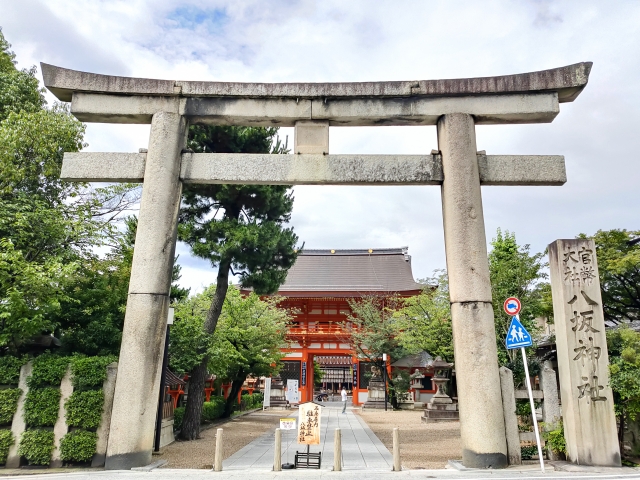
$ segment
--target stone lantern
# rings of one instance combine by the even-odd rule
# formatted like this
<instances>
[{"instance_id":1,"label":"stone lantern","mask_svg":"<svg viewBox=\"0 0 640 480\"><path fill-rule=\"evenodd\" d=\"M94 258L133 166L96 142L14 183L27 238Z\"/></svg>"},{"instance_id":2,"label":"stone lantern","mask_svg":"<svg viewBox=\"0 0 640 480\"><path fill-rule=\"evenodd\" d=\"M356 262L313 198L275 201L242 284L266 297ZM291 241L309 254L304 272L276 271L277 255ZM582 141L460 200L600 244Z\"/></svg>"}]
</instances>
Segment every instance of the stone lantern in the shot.
<instances>
[{"instance_id":1,"label":"stone lantern","mask_svg":"<svg viewBox=\"0 0 640 480\"><path fill-rule=\"evenodd\" d=\"M458 404L454 402L445 392L445 387L449 380L448 372L453 369L454 364L443 361L441 357L436 357L431 366L435 372L432 381L436 386L436 392L427 405L422 417L422 421L428 423L440 421L454 421L459 420Z\"/></svg>"}]
</instances>

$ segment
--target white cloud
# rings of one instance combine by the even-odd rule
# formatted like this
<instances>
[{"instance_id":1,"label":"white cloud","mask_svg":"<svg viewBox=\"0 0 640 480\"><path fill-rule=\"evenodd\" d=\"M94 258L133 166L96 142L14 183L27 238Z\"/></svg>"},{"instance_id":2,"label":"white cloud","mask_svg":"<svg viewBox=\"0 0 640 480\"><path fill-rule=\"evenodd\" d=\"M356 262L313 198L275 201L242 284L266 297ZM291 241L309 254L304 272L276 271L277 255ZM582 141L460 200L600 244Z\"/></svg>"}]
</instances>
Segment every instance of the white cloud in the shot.
<instances>
[{"instance_id":1,"label":"white cloud","mask_svg":"<svg viewBox=\"0 0 640 480\"><path fill-rule=\"evenodd\" d=\"M477 128L478 148L494 154L565 154L569 181L564 187L485 187L483 193L488 240L499 226L516 232L519 241L539 251L553 240L611 228L639 229L640 139L640 93L636 86L640 68L640 4L633 2L553 2L542 0L515 2L510 0L433 2L306 1L140 0L99 1L28 0L0 3L0 21L23 67L43 60L75 69L148 77L242 81L345 81L425 79L499 75L545 69L588 60L595 61L589 85L574 103L562 104L560 116L550 125L487 126ZM444 247L438 187L296 187L293 225L307 247L326 248L410 246L416 278L444 266ZM332 153L423 153L437 147L434 127L342 128L331 129ZM134 151L147 144L148 126L89 126L87 136L92 151ZM197 288L214 278L206 261L190 259L182 246L183 283Z\"/></svg>"}]
</instances>

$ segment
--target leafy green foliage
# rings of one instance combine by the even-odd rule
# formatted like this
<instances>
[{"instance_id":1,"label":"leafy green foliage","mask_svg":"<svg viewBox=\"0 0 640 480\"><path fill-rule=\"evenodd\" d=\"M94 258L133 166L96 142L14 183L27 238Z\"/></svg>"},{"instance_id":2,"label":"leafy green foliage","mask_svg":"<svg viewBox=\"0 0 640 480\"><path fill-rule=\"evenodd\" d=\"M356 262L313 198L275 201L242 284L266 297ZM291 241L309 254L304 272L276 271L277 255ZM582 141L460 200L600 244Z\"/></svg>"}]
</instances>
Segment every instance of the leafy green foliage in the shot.
<instances>
[{"instance_id":1,"label":"leafy green foliage","mask_svg":"<svg viewBox=\"0 0 640 480\"><path fill-rule=\"evenodd\" d=\"M526 460L530 459L535 455L538 453L536 445L532 445L528 446L521 446L521 458Z\"/></svg>"},{"instance_id":2,"label":"leafy green foliage","mask_svg":"<svg viewBox=\"0 0 640 480\"><path fill-rule=\"evenodd\" d=\"M10 447L14 444L14 439L11 430L7 429L0 429L0 465L6 464Z\"/></svg>"},{"instance_id":3,"label":"leafy green foliage","mask_svg":"<svg viewBox=\"0 0 640 480\"><path fill-rule=\"evenodd\" d=\"M562 453L566 454L566 443L564 433L564 429L563 422L561 421L555 425L551 425L555 428L550 429L544 428L550 426L542 424L543 429L542 436L545 441L546 447L550 450L557 453Z\"/></svg>"},{"instance_id":4,"label":"leafy green foliage","mask_svg":"<svg viewBox=\"0 0 640 480\"><path fill-rule=\"evenodd\" d=\"M439 356L446 361L453 361L454 357L449 294L447 275L445 271L435 271L433 277L421 282L426 285L420 295L401 300L401 308L393 314L398 321L397 330L398 328L397 338L401 345L410 353L427 352L435 358Z\"/></svg>"},{"instance_id":5,"label":"leafy green foliage","mask_svg":"<svg viewBox=\"0 0 640 480\"><path fill-rule=\"evenodd\" d=\"M21 367L28 362L28 358L24 357L17 357L9 355L4 356L0 356L0 385L17 385L19 381L20 371Z\"/></svg>"},{"instance_id":6,"label":"leafy green foliage","mask_svg":"<svg viewBox=\"0 0 640 480\"><path fill-rule=\"evenodd\" d=\"M28 427L50 427L54 426L57 420L61 395L60 388L48 387L46 388L31 388L27 393L24 406L25 412L25 422Z\"/></svg>"},{"instance_id":7,"label":"leafy green foliage","mask_svg":"<svg viewBox=\"0 0 640 480\"><path fill-rule=\"evenodd\" d=\"M215 396L210 397L210 402L203 402L202 418L203 422L211 422L221 417L224 412L225 400L223 397Z\"/></svg>"},{"instance_id":8,"label":"leafy green foliage","mask_svg":"<svg viewBox=\"0 0 640 480\"><path fill-rule=\"evenodd\" d=\"M631 231L616 229L607 231L599 230L592 237L596 244L596 251L598 263L604 314L606 319L617 321L627 321L640 320L640 272L640 231ZM582 234L578 237L586 238L586 235Z\"/></svg>"},{"instance_id":9,"label":"leafy green foliage","mask_svg":"<svg viewBox=\"0 0 640 480\"><path fill-rule=\"evenodd\" d=\"M18 454L26 458L31 465L47 465L50 463L52 452L54 448L54 434L52 430L32 429L34 430L26 430L22 435L19 446Z\"/></svg>"},{"instance_id":10,"label":"leafy green foliage","mask_svg":"<svg viewBox=\"0 0 640 480\"><path fill-rule=\"evenodd\" d=\"M613 390L615 411L618 417L626 416L635 421L640 411L640 333L626 327L619 327L613 330L607 330L607 342L609 353L610 386Z\"/></svg>"},{"instance_id":11,"label":"leafy green foliage","mask_svg":"<svg viewBox=\"0 0 640 480\"><path fill-rule=\"evenodd\" d=\"M68 432L61 440L60 445L60 451L62 460L69 462L88 462L92 458L96 451L97 443L97 433L83 430Z\"/></svg>"},{"instance_id":12,"label":"leafy green foliage","mask_svg":"<svg viewBox=\"0 0 640 480\"><path fill-rule=\"evenodd\" d=\"M106 379L107 375L106 367L110 364L117 361L117 357L112 355L100 357L74 357L71 362L71 366L72 382L75 389L85 389L95 387L102 387L103 383Z\"/></svg>"},{"instance_id":13,"label":"leafy green foliage","mask_svg":"<svg viewBox=\"0 0 640 480\"><path fill-rule=\"evenodd\" d=\"M103 391L101 390L83 390L74 391L65 404L66 410L66 424L72 427L79 427L92 430L99 427L101 420L104 401Z\"/></svg>"},{"instance_id":14,"label":"leafy green foliage","mask_svg":"<svg viewBox=\"0 0 640 480\"><path fill-rule=\"evenodd\" d=\"M552 318L552 306L549 283L543 281L548 277L544 270L547 264L543 261L543 253L531 254L529 245L519 246L516 240L515 234L507 231L503 234L499 228L491 243L492 249L489 255L489 262L492 297L496 331L496 340L500 365L505 365L510 361L514 359L517 352L506 350L505 340L511 318L503 310L503 303L508 297L515 296L522 302L522 309L519 315L521 322L530 333L535 334L537 327L534 321L536 317L543 317Z\"/></svg>"},{"instance_id":15,"label":"leafy green foliage","mask_svg":"<svg viewBox=\"0 0 640 480\"><path fill-rule=\"evenodd\" d=\"M57 356L49 353L46 353L37 357L33 361L33 366L32 375L27 379L27 383L30 388L35 388L49 385L58 387L67 370L70 358Z\"/></svg>"},{"instance_id":16,"label":"leafy green foliage","mask_svg":"<svg viewBox=\"0 0 640 480\"><path fill-rule=\"evenodd\" d=\"M176 407L174 410L174 423L173 427L174 431L177 431L181 429L185 412L185 407Z\"/></svg>"},{"instance_id":17,"label":"leafy green foliage","mask_svg":"<svg viewBox=\"0 0 640 480\"><path fill-rule=\"evenodd\" d=\"M403 323L398 319L396 312L403 304L403 300L396 297L365 296L361 299L349 300L351 312L347 318L351 325L348 331L349 336L340 341L349 342L360 358L375 365L382 373L386 367L383 360L383 354L389 355L391 359L398 359L404 357L408 352L399 339L399 333L402 329ZM391 376L387 381L391 394L391 401L393 408L398 408L398 400L394 390L395 380Z\"/></svg>"},{"instance_id":18,"label":"leafy green foliage","mask_svg":"<svg viewBox=\"0 0 640 480\"><path fill-rule=\"evenodd\" d=\"M17 403L22 393L22 390L18 388L12 388L0 390L0 425L4 425L11 424L17 407Z\"/></svg>"}]
</instances>

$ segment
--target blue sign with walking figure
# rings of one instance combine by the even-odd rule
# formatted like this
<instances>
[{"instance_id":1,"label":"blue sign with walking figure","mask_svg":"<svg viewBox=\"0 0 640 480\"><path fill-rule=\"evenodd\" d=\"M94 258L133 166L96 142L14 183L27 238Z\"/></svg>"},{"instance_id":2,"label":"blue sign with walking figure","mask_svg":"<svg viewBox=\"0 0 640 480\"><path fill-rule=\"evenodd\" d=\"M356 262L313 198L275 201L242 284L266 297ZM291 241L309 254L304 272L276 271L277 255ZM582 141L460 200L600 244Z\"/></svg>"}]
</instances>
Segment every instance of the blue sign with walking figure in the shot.
<instances>
[{"instance_id":1,"label":"blue sign with walking figure","mask_svg":"<svg viewBox=\"0 0 640 480\"><path fill-rule=\"evenodd\" d=\"M506 339L506 349L514 349L524 347L528 347L533 345L532 338L528 331L524 327L521 323L517 315L514 315L509 327Z\"/></svg>"}]
</instances>

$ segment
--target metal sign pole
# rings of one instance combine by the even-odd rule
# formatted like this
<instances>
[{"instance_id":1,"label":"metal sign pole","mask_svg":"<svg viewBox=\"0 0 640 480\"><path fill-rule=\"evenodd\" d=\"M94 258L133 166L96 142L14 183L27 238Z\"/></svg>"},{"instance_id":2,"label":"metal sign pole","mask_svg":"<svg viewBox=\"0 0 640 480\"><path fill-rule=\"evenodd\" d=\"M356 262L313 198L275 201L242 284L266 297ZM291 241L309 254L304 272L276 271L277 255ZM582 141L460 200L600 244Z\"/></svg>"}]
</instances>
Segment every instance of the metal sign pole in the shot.
<instances>
[{"instance_id":1,"label":"metal sign pole","mask_svg":"<svg viewBox=\"0 0 640 480\"><path fill-rule=\"evenodd\" d=\"M524 347L521 347L522 356L526 379L526 382L528 391L533 422L534 432L535 434L538 452L541 470L544 474L544 462L539 433L536 414L529 373L528 364Z\"/></svg>"}]
</instances>

